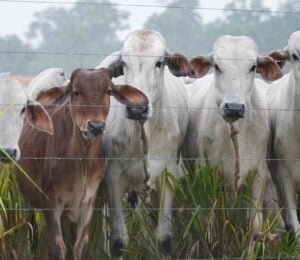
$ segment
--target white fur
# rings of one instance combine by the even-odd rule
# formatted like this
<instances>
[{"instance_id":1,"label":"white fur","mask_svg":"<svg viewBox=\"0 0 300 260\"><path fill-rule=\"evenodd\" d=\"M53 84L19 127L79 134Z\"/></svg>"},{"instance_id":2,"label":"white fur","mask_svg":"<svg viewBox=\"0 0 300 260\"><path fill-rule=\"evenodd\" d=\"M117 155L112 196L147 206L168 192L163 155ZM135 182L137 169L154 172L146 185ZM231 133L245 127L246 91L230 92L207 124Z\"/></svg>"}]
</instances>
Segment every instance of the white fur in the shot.
<instances>
[{"instance_id":1,"label":"white fur","mask_svg":"<svg viewBox=\"0 0 300 260\"><path fill-rule=\"evenodd\" d=\"M143 91L150 100L151 111L152 117L145 122L146 133L150 144L149 150L150 163L150 185L153 190L159 190L159 178L164 169L176 175L178 171L176 159L186 131L187 123L187 97L183 81L172 75L167 66L157 69L155 65L158 60L163 61L167 51L163 37L155 31L137 31L130 34L125 40L122 51L114 53L112 57L107 57L98 67L108 66L111 62L117 59L117 53L121 54L122 59L125 63L124 76L118 78L114 81L131 85ZM112 219L111 236L111 244L117 239L121 239L126 247L128 242L128 236L124 221L122 209L122 198L125 193L133 190L140 191L144 189L144 173L142 160L117 160L108 160L107 165L106 180L110 207L116 208L111 214ZM125 118L124 107L116 107L116 101L112 98L111 106L107 122L106 132L104 136L104 149L107 157L126 158L143 158L140 123ZM172 199L172 193L168 184L163 192L164 197L161 215L158 225L158 239L163 241L172 235L171 215Z\"/></svg>"},{"instance_id":2,"label":"white fur","mask_svg":"<svg viewBox=\"0 0 300 260\"><path fill-rule=\"evenodd\" d=\"M32 100L35 100L38 96L38 95L47 90L54 87L60 87L66 85L69 81L63 69L61 68L51 68L43 71L33 78L27 87L26 90L29 96Z\"/></svg>"},{"instance_id":3,"label":"white fur","mask_svg":"<svg viewBox=\"0 0 300 260\"><path fill-rule=\"evenodd\" d=\"M250 71L251 67L255 64L258 57L256 44L250 38L242 36L238 37L224 36L217 40L214 46L212 57L215 63L221 68L222 73L216 71L196 81L188 87L189 105L189 123L184 150L184 157L191 158L200 158L197 160L191 160L190 163L193 169L196 163L206 164L206 155L210 165L222 165L225 174L229 182L231 190L235 190L234 186L235 158L233 144L230 137L230 128L228 124L222 116L224 113L224 103L229 102L236 102L243 103L246 108L245 117L238 120L240 131L238 136L240 153L241 177L238 183L240 186L245 180L250 171L257 171L256 181L254 185L253 196L256 208L262 208L265 187L268 177L268 171L266 161L267 145L269 133L269 118L266 109L265 93L268 85L259 79L255 79L255 73ZM257 231L261 228L261 214L255 216L254 224Z\"/></svg>"},{"instance_id":4,"label":"white fur","mask_svg":"<svg viewBox=\"0 0 300 260\"><path fill-rule=\"evenodd\" d=\"M9 79L5 78L0 78L0 147L3 149L17 149L17 154L16 159L18 160L20 157L20 150L18 144L19 139L23 126L25 113L21 114L22 108L26 107L27 101L27 97L23 87L17 80Z\"/></svg>"},{"instance_id":5,"label":"white fur","mask_svg":"<svg viewBox=\"0 0 300 260\"><path fill-rule=\"evenodd\" d=\"M272 119L272 127L275 133L274 138L274 145L275 159L279 159L277 163L277 167L273 168L272 176L277 189L279 199L283 208L283 216L286 227L291 228L296 234L300 235L300 226L296 209L298 205L296 201L296 197L295 193L300 191L300 161L295 159L299 159L300 151L300 136L299 132L300 122L300 62L295 62L292 58L293 53L297 54L299 59L300 53L300 30L290 35L287 48L283 51L288 51L291 62L291 69L290 73L273 83L268 93L268 106L272 109L271 113Z\"/></svg>"}]
</instances>

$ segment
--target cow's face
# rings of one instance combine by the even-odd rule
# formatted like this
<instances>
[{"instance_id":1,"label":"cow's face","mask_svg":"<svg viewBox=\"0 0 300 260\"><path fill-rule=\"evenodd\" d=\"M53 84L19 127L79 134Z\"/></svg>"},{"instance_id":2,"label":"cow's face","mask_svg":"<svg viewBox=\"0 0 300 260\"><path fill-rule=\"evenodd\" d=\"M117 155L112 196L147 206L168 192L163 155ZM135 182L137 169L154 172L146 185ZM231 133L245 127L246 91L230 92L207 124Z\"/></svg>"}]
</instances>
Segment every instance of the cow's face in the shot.
<instances>
[{"instance_id":1,"label":"cow's face","mask_svg":"<svg viewBox=\"0 0 300 260\"><path fill-rule=\"evenodd\" d=\"M161 92L163 91L164 77L164 69L166 64L175 76L187 76L191 72L190 63L183 55L174 53L169 53L166 48L165 40L158 32L147 30L138 30L128 35L124 42L124 44L118 58L114 63L118 63L120 74L124 75L126 84L130 84L140 89L150 99L150 109L144 112L146 118L151 117L151 105L154 105L161 96ZM108 67L116 65L113 64L106 64Z\"/></svg>"},{"instance_id":2,"label":"cow's face","mask_svg":"<svg viewBox=\"0 0 300 260\"><path fill-rule=\"evenodd\" d=\"M209 57L200 56L193 59L192 63L195 70L195 74L197 77L197 74L202 76L207 72L210 67L213 67L215 79L215 92L216 102L222 116L226 121L231 122L243 117L244 117L247 108L247 104L251 97L251 93L256 72L260 73L263 78L267 80L275 80L282 76L280 69L274 60L270 57L258 57L257 48L255 42L248 37L242 36L224 36L215 41L213 52Z\"/></svg>"},{"instance_id":3,"label":"cow's face","mask_svg":"<svg viewBox=\"0 0 300 260\"><path fill-rule=\"evenodd\" d=\"M0 82L0 145L1 149L0 154L0 162L5 163L11 162L6 155L8 154L12 159L17 160L20 158L20 150L18 144L19 139L23 127L25 115L30 124L38 129L53 134L53 129L52 122L49 116L43 107L39 103L28 99L23 86L18 81L11 79L2 78Z\"/></svg>"},{"instance_id":4,"label":"cow's face","mask_svg":"<svg viewBox=\"0 0 300 260\"><path fill-rule=\"evenodd\" d=\"M105 127L105 123L109 108L110 99L109 98L108 92L111 82L108 73L102 70L82 70L80 69L73 72L70 84L70 109L73 120L73 122L77 125L85 139L90 139L100 134L103 134Z\"/></svg>"}]
</instances>

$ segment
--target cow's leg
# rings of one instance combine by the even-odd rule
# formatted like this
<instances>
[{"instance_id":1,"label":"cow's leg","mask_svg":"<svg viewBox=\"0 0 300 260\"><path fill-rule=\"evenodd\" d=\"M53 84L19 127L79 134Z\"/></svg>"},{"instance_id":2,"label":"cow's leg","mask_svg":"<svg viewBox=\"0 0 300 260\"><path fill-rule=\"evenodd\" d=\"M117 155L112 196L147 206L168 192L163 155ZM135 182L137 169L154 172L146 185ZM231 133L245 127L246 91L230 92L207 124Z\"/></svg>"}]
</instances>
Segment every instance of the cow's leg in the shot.
<instances>
[{"instance_id":1,"label":"cow's leg","mask_svg":"<svg viewBox=\"0 0 300 260\"><path fill-rule=\"evenodd\" d=\"M63 210L64 209L57 209L53 210L52 209L48 210L44 210L44 214L46 225L46 240L48 252L48 256L49 260L51 259L60 260L65 259L66 251L66 247L63 240L61 228L61 217Z\"/></svg>"},{"instance_id":2,"label":"cow's leg","mask_svg":"<svg viewBox=\"0 0 300 260\"><path fill-rule=\"evenodd\" d=\"M75 260L84 260L89 258L89 238L90 228L95 207L96 207L97 197L97 191L94 196L91 198L89 202L81 206L84 208L82 209L81 210L79 221L77 225L77 236L73 251L74 259Z\"/></svg>"},{"instance_id":3,"label":"cow's leg","mask_svg":"<svg viewBox=\"0 0 300 260\"><path fill-rule=\"evenodd\" d=\"M105 178L105 182L107 193L108 204L110 211L110 227L111 231L110 236L110 249L111 253L114 258L121 257L123 252L121 250L127 248L129 240L125 223L123 213L122 200L123 192L123 187L121 184L120 175L120 171L116 169L113 170L112 166L108 165L106 174Z\"/></svg>"},{"instance_id":4,"label":"cow's leg","mask_svg":"<svg viewBox=\"0 0 300 260\"><path fill-rule=\"evenodd\" d=\"M158 190L159 190L162 197L160 200L163 204L158 206L162 208L160 209L158 222L157 233L158 239L162 245L166 254L170 254L172 249L173 231L172 223L172 219L173 195L173 191L171 185L168 178L166 178L165 184L162 188L158 186ZM170 162L167 167L167 171L178 176L178 168L176 161L170 161Z\"/></svg>"},{"instance_id":5,"label":"cow's leg","mask_svg":"<svg viewBox=\"0 0 300 260\"><path fill-rule=\"evenodd\" d=\"M258 172L255 178L253 186L252 195L253 200L254 204L254 208L252 209L251 210L251 219L254 231L254 234L257 235L262 231L263 219L263 209L262 211L267 184L268 171L267 170L265 166L258 168Z\"/></svg>"},{"instance_id":6,"label":"cow's leg","mask_svg":"<svg viewBox=\"0 0 300 260\"><path fill-rule=\"evenodd\" d=\"M158 238L163 247L166 254L170 254L172 249L173 230L172 229L172 215L173 197L173 193L171 188L169 184L167 182L165 186L163 192L161 192L162 196L163 196L161 208L159 214L157 233Z\"/></svg>"},{"instance_id":7,"label":"cow's leg","mask_svg":"<svg viewBox=\"0 0 300 260\"><path fill-rule=\"evenodd\" d=\"M289 168L279 164L278 167L278 171L272 172L272 178L274 183L276 187L277 194L280 207L282 207L282 214L286 230L291 230L297 235L299 235L300 227L297 215L297 205L296 201L295 188L292 177L289 172Z\"/></svg>"}]
</instances>

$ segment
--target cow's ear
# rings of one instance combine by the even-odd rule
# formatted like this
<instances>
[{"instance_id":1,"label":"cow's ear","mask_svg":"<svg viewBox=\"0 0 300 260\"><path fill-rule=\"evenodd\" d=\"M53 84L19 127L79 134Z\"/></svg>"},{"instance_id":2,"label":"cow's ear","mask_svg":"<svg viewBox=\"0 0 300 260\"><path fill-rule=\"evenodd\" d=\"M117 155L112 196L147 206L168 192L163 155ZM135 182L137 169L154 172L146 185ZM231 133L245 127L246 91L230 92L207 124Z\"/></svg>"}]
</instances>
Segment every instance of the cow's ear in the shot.
<instances>
[{"instance_id":1,"label":"cow's ear","mask_svg":"<svg viewBox=\"0 0 300 260\"><path fill-rule=\"evenodd\" d=\"M30 100L27 103L26 112L26 116L28 121L31 126L39 130L47 133L52 135L54 133L53 124L51 118L45 109L39 102Z\"/></svg>"},{"instance_id":2,"label":"cow's ear","mask_svg":"<svg viewBox=\"0 0 300 260\"><path fill-rule=\"evenodd\" d=\"M283 74L279 66L273 58L269 56L264 56L266 57L259 57L257 60L257 71L262 77L264 79L268 81L273 81L278 79L282 77L283 75Z\"/></svg>"},{"instance_id":3,"label":"cow's ear","mask_svg":"<svg viewBox=\"0 0 300 260\"><path fill-rule=\"evenodd\" d=\"M108 69L110 76L110 78L115 77L115 78L120 76L124 74L123 69L124 63L119 59L113 62L113 63L109 65Z\"/></svg>"},{"instance_id":4,"label":"cow's ear","mask_svg":"<svg viewBox=\"0 0 300 260\"><path fill-rule=\"evenodd\" d=\"M69 86L64 86L66 87L55 87L47 90L43 92L38 95L36 100L41 103L41 104L46 106L56 104L54 105L59 105L63 103L64 103L65 99L69 96L70 88Z\"/></svg>"},{"instance_id":5,"label":"cow's ear","mask_svg":"<svg viewBox=\"0 0 300 260\"><path fill-rule=\"evenodd\" d=\"M173 53L167 52L165 58L165 62L168 66L169 69L173 75L177 77L184 76L190 76L192 71L191 69L191 65L189 61L184 55L177 53Z\"/></svg>"},{"instance_id":6,"label":"cow's ear","mask_svg":"<svg viewBox=\"0 0 300 260\"><path fill-rule=\"evenodd\" d=\"M96 68L97 69L104 68L108 69L111 78L113 77L117 77L121 75L123 75L123 68L124 64L122 61L121 55L121 51L116 51L107 56Z\"/></svg>"},{"instance_id":7,"label":"cow's ear","mask_svg":"<svg viewBox=\"0 0 300 260\"><path fill-rule=\"evenodd\" d=\"M209 56L204 56L200 55L191 59L191 64L193 72L191 76L191 77L196 78L200 78L206 75L213 64L213 59L211 55Z\"/></svg>"},{"instance_id":8,"label":"cow's ear","mask_svg":"<svg viewBox=\"0 0 300 260\"><path fill-rule=\"evenodd\" d=\"M129 85L116 85L112 84L110 89L109 91L109 95L113 96L121 103L127 106L146 106L150 103L146 95L141 91Z\"/></svg>"},{"instance_id":9,"label":"cow's ear","mask_svg":"<svg viewBox=\"0 0 300 260\"><path fill-rule=\"evenodd\" d=\"M286 48L282 50L278 50L272 51L273 52L269 53L269 56L273 58L277 63L280 68L283 68L286 63L286 61L289 61L290 59L289 53L287 49L288 48Z\"/></svg>"}]
</instances>

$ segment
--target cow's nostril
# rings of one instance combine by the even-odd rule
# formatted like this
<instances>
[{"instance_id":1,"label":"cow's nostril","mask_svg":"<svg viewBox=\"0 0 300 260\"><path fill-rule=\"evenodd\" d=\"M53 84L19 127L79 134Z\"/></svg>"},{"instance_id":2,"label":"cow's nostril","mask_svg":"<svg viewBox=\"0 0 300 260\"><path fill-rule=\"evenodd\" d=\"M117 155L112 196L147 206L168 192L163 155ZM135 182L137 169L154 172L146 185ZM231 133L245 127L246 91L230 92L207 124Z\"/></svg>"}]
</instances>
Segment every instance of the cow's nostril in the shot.
<instances>
[{"instance_id":1,"label":"cow's nostril","mask_svg":"<svg viewBox=\"0 0 300 260\"><path fill-rule=\"evenodd\" d=\"M95 134L103 133L105 128L105 122L101 121L97 121L93 120L88 122L88 127L89 131L90 131Z\"/></svg>"},{"instance_id":2,"label":"cow's nostril","mask_svg":"<svg viewBox=\"0 0 300 260\"><path fill-rule=\"evenodd\" d=\"M224 106L224 115L226 118L230 118L237 119L244 117L245 111L245 104L241 103L225 103Z\"/></svg>"},{"instance_id":3,"label":"cow's nostril","mask_svg":"<svg viewBox=\"0 0 300 260\"><path fill-rule=\"evenodd\" d=\"M149 107L147 106L139 106L135 107L134 106L130 107L127 107L126 110L126 117L133 120L146 120L148 116L149 111Z\"/></svg>"}]
</instances>

